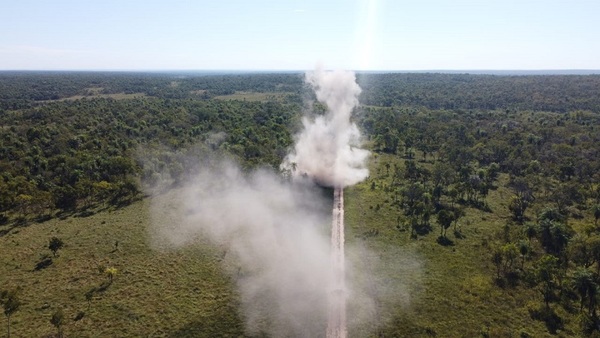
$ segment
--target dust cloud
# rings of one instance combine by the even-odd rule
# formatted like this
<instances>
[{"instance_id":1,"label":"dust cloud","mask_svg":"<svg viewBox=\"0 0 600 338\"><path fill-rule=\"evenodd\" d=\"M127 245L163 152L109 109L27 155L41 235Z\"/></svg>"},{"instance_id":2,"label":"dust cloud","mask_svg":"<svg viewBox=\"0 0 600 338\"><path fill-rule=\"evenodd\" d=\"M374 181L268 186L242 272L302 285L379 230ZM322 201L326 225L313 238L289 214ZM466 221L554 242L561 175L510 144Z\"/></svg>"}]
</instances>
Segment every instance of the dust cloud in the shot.
<instances>
[{"instance_id":1,"label":"dust cloud","mask_svg":"<svg viewBox=\"0 0 600 338\"><path fill-rule=\"evenodd\" d=\"M225 273L237 284L246 331L250 335L265 335L273 337L323 337L326 330L329 295L335 286L329 232L332 219L330 190L325 191L308 180L287 181L270 169L243 172L234 161L210 157L202 159L182 186L152 197L150 240L154 248L161 250L182 248L188 246L211 244L219 253L215 260L220 260ZM419 260L409 251L392 254L387 248L384 254L374 254L366 246L346 245L346 277L345 288L348 300L348 331L367 335L374 332L391 310L409 303L411 292L408 284L420 270Z\"/></svg>"},{"instance_id":2,"label":"dust cloud","mask_svg":"<svg viewBox=\"0 0 600 338\"><path fill-rule=\"evenodd\" d=\"M179 186L152 198L150 239L155 248L176 248L208 242L222 251L221 264L237 285L247 334L277 337L316 337L325 335L330 294L335 287L330 239L330 226L332 222L332 191L321 186L342 188L363 180L368 174L365 164L369 152L360 148L360 133L350 118L360 92L352 72L317 70L306 75L306 81L314 88L317 99L328 106L327 113L312 120L306 117L303 121L304 130L297 137L295 148L284 161L282 168L290 171L296 179L289 180L270 169L242 171L235 162L210 153L196 158L197 164L189 166L183 181ZM372 254L368 249L348 246L345 267L347 273L344 292L348 299L348 330L368 335L376 329L388 308L408 303L408 288L399 272L405 272L388 264L380 264L382 256ZM420 270L415 264L402 266L414 271ZM388 261L398 261L395 256Z\"/></svg>"},{"instance_id":3,"label":"dust cloud","mask_svg":"<svg viewBox=\"0 0 600 338\"><path fill-rule=\"evenodd\" d=\"M171 192L167 198L155 198L154 212L153 241L156 245L165 245L177 247L195 243L199 237L207 237L222 250L230 273L238 285L247 329L250 334L266 333L272 336L287 336L306 337L323 335L327 306L327 295L331 277L330 251L326 225L330 222L330 203L314 185L303 183L289 183L268 169L244 174L233 161L213 159L204 163L183 187Z\"/></svg>"},{"instance_id":4,"label":"dust cloud","mask_svg":"<svg viewBox=\"0 0 600 338\"><path fill-rule=\"evenodd\" d=\"M314 90L318 101L326 105L327 110L326 114L317 116L312 119L307 116L302 119L303 129L296 137L295 147L287 156L280 167L291 172L294 177L307 176L324 186L330 186L343 187L353 185L365 179L369 173L366 167L366 161L369 155L368 151L360 148L361 142L361 134L355 123L351 122L351 116L354 109L358 104L358 96L362 89L357 85L354 72L341 70L329 71L319 68L314 71L306 73L305 80Z\"/></svg>"}]
</instances>

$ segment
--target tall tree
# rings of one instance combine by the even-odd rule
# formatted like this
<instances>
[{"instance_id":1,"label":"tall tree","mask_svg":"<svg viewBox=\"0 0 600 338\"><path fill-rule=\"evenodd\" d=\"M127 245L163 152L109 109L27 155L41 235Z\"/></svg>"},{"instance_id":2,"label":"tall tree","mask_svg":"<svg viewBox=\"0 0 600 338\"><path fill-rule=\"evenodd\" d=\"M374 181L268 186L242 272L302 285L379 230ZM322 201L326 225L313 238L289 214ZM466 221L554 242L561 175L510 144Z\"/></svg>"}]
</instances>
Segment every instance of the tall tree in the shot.
<instances>
[{"instance_id":1,"label":"tall tree","mask_svg":"<svg viewBox=\"0 0 600 338\"><path fill-rule=\"evenodd\" d=\"M576 291L580 298L580 311L583 310L584 304L587 303L588 307L588 311L590 316L595 316L595 309L596 299L598 291L598 286L595 281L595 279L592 272L587 269L583 268L578 268L573 275L572 282L573 289Z\"/></svg>"},{"instance_id":2,"label":"tall tree","mask_svg":"<svg viewBox=\"0 0 600 338\"><path fill-rule=\"evenodd\" d=\"M595 204L593 208L593 213L595 221L595 225L597 226L598 225L598 221L600 218L600 204Z\"/></svg>"},{"instance_id":3,"label":"tall tree","mask_svg":"<svg viewBox=\"0 0 600 338\"><path fill-rule=\"evenodd\" d=\"M437 214L437 220L440 225L441 229L441 233L439 234L443 237L446 237L446 231L451 225L454 220L454 213L448 210L444 209Z\"/></svg>"},{"instance_id":4,"label":"tall tree","mask_svg":"<svg viewBox=\"0 0 600 338\"><path fill-rule=\"evenodd\" d=\"M535 271L535 278L536 284L540 285L540 292L542 293L544 302L547 308L549 308L549 303L552 298L554 291L557 286L557 282L559 271L559 259L551 255L546 254L539 259L536 264Z\"/></svg>"},{"instance_id":5,"label":"tall tree","mask_svg":"<svg viewBox=\"0 0 600 338\"><path fill-rule=\"evenodd\" d=\"M0 300L2 304L5 316L7 317L7 336L10 338L10 320L12 315L20 309L21 303L15 290L8 291L3 291L0 295Z\"/></svg>"}]
</instances>

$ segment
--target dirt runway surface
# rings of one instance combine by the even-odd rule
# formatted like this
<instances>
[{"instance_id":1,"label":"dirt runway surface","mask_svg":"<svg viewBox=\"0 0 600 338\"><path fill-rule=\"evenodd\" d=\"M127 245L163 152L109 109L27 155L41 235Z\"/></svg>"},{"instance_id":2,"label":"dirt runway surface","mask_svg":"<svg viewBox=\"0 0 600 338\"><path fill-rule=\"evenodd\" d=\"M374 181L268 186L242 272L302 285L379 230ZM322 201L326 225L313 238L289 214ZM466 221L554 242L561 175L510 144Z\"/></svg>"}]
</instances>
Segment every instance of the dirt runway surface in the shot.
<instances>
[{"instance_id":1,"label":"dirt runway surface","mask_svg":"<svg viewBox=\"0 0 600 338\"><path fill-rule=\"evenodd\" d=\"M337 186L334 190L334 199L332 215L331 240L331 249L333 273L333 282L329 297L329 311L327 333L327 338L344 338L347 336L346 319L346 301L345 278L345 271L344 267L345 263L344 248L344 219L343 188Z\"/></svg>"}]
</instances>

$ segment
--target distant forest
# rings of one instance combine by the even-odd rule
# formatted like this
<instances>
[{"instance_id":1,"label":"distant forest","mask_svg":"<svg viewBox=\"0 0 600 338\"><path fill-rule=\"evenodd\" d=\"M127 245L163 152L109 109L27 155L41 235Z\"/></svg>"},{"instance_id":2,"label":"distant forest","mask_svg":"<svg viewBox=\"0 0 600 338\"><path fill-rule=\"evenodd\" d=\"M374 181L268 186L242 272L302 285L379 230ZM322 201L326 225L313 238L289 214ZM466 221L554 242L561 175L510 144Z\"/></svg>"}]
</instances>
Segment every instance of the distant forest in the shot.
<instances>
[{"instance_id":1,"label":"distant forest","mask_svg":"<svg viewBox=\"0 0 600 338\"><path fill-rule=\"evenodd\" d=\"M525 75L515 76L421 73L391 73L387 74L358 74L358 81L363 90L360 100L363 105L386 106L420 106L432 109L521 109L563 112L574 110L590 110L598 113L600 106L600 75ZM300 93L303 87L302 74L287 73L271 74L258 73L219 75L194 75L159 73L95 72L6 72L0 72L0 109L7 110L29 108L44 101L68 98L78 95L89 96L94 94L143 93L148 96L166 99L199 98L208 99L214 96L232 94L239 91Z\"/></svg>"},{"instance_id":2,"label":"distant forest","mask_svg":"<svg viewBox=\"0 0 600 338\"><path fill-rule=\"evenodd\" d=\"M312 95L303 82L303 74L262 74L196 75L152 73L90 72L0 72L0 212L5 223L11 218L48 217L58 210L81 210L103 203L125 203L139 196L141 184L153 184L166 174L176 183L184 173L183 152L200 143L207 149L223 151L238 158L245 166L268 165L277 170L290 145L301 112L312 109L306 105ZM377 150L389 153L418 149L427 154L440 153L442 143L448 144L448 133L457 133L457 146L450 150L455 153L464 147L468 156L464 161L478 160L480 165L498 164L501 170L516 173L526 169L534 159L560 179L575 177L585 181L598 172L597 126L600 109L600 76L507 76L448 74L397 74L360 74L357 79L363 89L358 118ZM234 93L252 93L247 97L235 98ZM252 99L258 93L266 93L261 100Z\"/></svg>"}]
</instances>

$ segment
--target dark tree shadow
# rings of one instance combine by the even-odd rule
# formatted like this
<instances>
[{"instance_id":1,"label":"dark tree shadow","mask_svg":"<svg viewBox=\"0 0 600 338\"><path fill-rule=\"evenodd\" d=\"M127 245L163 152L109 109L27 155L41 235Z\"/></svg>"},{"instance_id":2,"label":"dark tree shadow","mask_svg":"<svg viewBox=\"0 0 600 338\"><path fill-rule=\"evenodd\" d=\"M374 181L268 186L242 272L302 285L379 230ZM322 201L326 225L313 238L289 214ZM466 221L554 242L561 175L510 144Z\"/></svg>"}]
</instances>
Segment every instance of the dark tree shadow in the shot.
<instances>
[{"instance_id":1,"label":"dark tree shadow","mask_svg":"<svg viewBox=\"0 0 600 338\"><path fill-rule=\"evenodd\" d=\"M420 224L415 227L415 231L417 235L422 236L424 236L428 234L433 230L431 226L428 224Z\"/></svg>"},{"instance_id":2,"label":"dark tree shadow","mask_svg":"<svg viewBox=\"0 0 600 338\"><path fill-rule=\"evenodd\" d=\"M503 289L506 287L506 280L504 278L500 277L495 277L493 280L495 285Z\"/></svg>"},{"instance_id":3,"label":"dark tree shadow","mask_svg":"<svg viewBox=\"0 0 600 338\"><path fill-rule=\"evenodd\" d=\"M36 218L35 217L35 222L39 223L43 223L48 221L52 219L53 218L52 215L48 214L44 214L46 215L41 215Z\"/></svg>"},{"instance_id":4,"label":"dark tree shadow","mask_svg":"<svg viewBox=\"0 0 600 338\"><path fill-rule=\"evenodd\" d=\"M506 272L505 276L507 283L508 286L512 288L518 287L520 279L520 274L516 271L511 271L507 273Z\"/></svg>"},{"instance_id":5,"label":"dark tree shadow","mask_svg":"<svg viewBox=\"0 0 600 338\"><path fill-rule=\"evenodd\" d=\"M558 330L562 329L564 327L562 318L554 311L551 308L548 312L547 310L542 320L543 320L549 332L553 334L556 334Z\"/></svg>"},{"instance_id":6,"label":"dark tree shadow","mask_svg":"<svg viewBox=\"0 0 600 338\"><path fill-rule=\"evenodd\" d=\"M112 281L106 281L104 282L97 287L99 288L96 288L96 292L104 292L112 285Z\"/></svg>"},{"instance_id":7,"label":"dark tree shadow","mask_svg":"<svg viewBox=\"0 0 600 338\"><path fill-rule=\"evenodd\" d=\"M454 242L447 237L443 236L439 236L436 241L439 244L443 246L454 246Z\"/></svg>"},{"instance_id":8,"label":"dark tree shadow","mask_svg":"<svg viewBox=\"0 0 600 338\"><path fill-rule=\"evenodd\" d=\"M546 327L551 334L556 334L558 330L564 329L564 324L562 318L550 307L543 306L542 308L535 310L530 310L530 315L533 319L538 320L544 322Z\"/></svg>"},{"instance_id":9,"label":"dark tree shadow","mask_svg":"<svg viewBox=\"0 0 600 338\"><path fill-rule=\"evenodd\" d=\"M35 271L39 271L48 267L53 264L53 262L52 258L48 255L44 255L44 256L40 258L40 259L36 264L34 268Z\"/></svg>"},{"instance_id":10,"label":"dark tree shadow","mask_svg":"<svg viewBox=\"0 0 600 338\"><path fill-rule=\"evenodd\" d=\"M83 210L80 212L74 215L74 217L84 218L89 217L95 214L94 210L88 209L87 210Z\"/></svg>"},{"instance_id":11,"label":"dark tree shadow","mask_svg":"<svg viewBox=\"0 0 600 338\"><path fill-rule=\"evenodd\" d=\"M460 239L465 239L466 237L466 236L462 234L459 230L454 230L453 235L454 233L455 238Z\"/></svg>"},{"instance_id":12,"label":"dark tree shadow","mask_svg":"<svg viewBox=\"0 0 600 338\"><path fill-rule=\"evenodd\" d=\"M79 311L75 317L74 316L73 321L79 321L84 318L85 314L85 312L81 311Z\"/></svg>"},{"instance_id":13,"label":"dark tree shadow","mask_svg":"<svg viewBox=\"0 0 600 338\"><path fill-rule=\"evenodd\" d=\"M493 212L489 206L485 201L485 200L481 201L477 200L471 200L462 199L458 200L458 203L462 205L469 206L484 212L491 213Z\"/></svg>"},{"instance_id":14,"label":"dark tree shadow","mask_svg":"<svg viewBox=\"0 0 600 338\"><path fill-rule=\"evenodd\" d=\"M7 226L4 230L0 230L0 237L4 236L10 233L14 230L20 228L29 226L32 222L24 217L18 217L11 222L9 221L3 225Z\"/></svg>"}]
</instances>

